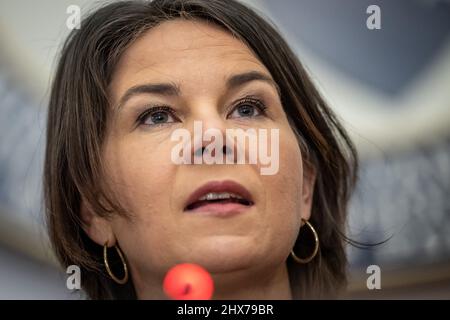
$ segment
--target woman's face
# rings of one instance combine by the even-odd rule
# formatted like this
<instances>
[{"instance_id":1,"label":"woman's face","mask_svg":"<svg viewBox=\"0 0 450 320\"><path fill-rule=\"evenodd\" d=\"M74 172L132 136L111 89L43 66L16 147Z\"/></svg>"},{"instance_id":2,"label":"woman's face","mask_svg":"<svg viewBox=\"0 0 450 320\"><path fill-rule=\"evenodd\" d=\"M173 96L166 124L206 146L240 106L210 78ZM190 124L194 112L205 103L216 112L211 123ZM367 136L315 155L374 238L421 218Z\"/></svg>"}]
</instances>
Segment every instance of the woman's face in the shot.
<instances>
[{"instance_id":1,"label":"woman's face","mask_svg":"<svg viewBox=\"0 0 450 320\"><path fill-rule=\"evenodd\" d=\"M92 239L102 246L107 239L110 245L117 241L126 257L134 280L161 279L169 268L179 263L190 262L199 264L214 274L239 270L255 271L283 266L297 237L302 219L309 219L313 178L305 181L300 148L282 107L276 87L269 72L248 47L236 38L219 28L199 21L174 20L165 22L145 33L126 50L116 68L110 86L112 106L103 152L106 169L106 177L116 197L132 217L128 218L117 215L110 219L93 217L87 231ZM225 129L267 129L269 138L271 129L279 129L279 147L275 148L279 161L278 172L270 175L261 174L261 163L229 164L176 164L171 156L173 149L181 143L170 138L176 129L186 129L194 136L194 121L201 121L203 132L210 128L216 128L225 135ZM200 201L199 197L210 192L231 193L247 200ZM192 194L210 181L217 189L208 186L193 199ZM251 72L252 76L236 77L229 83L231 77ZM230 181L240 185L247 190L248 194L233 185ZM265 146L269 151L274 141L269 139ZM256 151L246 148L247 153Z\"/></svg>"}]
</instances>

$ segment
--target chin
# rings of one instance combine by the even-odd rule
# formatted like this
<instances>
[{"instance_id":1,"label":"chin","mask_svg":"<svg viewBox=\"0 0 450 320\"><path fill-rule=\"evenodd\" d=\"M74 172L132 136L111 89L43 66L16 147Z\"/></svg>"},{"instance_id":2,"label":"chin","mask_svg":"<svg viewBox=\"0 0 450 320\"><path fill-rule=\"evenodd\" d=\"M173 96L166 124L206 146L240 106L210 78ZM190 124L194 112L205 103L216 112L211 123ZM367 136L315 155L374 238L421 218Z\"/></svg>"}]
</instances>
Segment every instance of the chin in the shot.
<instances>
[{"instance_id":1,"label":"chin","mask_svg":"<svg viewBox=\"0 0 450 320\"><path fill-rule=\"evenodd\" d=\"M261 249L261 246L255 241L247 237L237 236L225 236L212 237L206 237L206 239L199 240L195 245L192 245L192 249L189 253L188 258L189 262L196 263L202 266L212 273L228 272L240 269L248 268L255 264L259 263L258 253ZM260 254L262 260L264 255Z\"/></svg>"}]
</instances>

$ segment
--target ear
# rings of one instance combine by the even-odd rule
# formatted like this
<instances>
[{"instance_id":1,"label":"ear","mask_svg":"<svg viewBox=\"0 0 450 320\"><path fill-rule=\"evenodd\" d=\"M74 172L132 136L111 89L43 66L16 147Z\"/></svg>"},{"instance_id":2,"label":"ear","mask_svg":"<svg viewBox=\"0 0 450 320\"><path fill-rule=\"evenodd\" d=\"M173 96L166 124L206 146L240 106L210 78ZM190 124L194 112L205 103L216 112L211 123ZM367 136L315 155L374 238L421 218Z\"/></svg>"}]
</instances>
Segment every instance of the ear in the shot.
<instances>
[{"instance_id":1,"label":"ear","mask_svg":"<svg viewBox=\"0 0 450 320\"><path fill-rule=\"evenodd\" d=\"M304 164L303 173L302 196L301 194L302 201L301 218L305 220L309 220L311 215L311 211L313 199L315 183L316 179L316 168L311 164L305 161Z\"/></svg>"},{"instance_id":2,"label":"ear","mask_svg":"<svg viewBox=\"0 0 450 320\"><path fill-rule=\"evenodd\" d=\"M103 247L106 242L108 242L108 247L115 245L116 240L113 231L111 221L104 217L99 216L92 210L90 205L86 201L82 200L81 205L80 214L82 222L82 227L91 240Z\"/></svg>"}]
</instances>

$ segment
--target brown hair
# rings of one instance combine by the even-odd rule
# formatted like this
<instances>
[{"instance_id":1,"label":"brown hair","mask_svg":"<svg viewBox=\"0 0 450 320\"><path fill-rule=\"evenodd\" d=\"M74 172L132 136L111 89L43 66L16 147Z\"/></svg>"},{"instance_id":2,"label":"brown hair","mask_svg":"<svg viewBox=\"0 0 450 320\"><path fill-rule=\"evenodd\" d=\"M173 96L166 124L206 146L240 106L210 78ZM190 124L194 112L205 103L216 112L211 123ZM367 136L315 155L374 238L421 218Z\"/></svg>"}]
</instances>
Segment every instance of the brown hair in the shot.
<instances>
[{"instance_id":1,"label":"brown hair","mask_svg":"<svg viewBox=\"0 0 450 320\"><path fill-rule=\"evenodd\" d=\"M297 135L306 162L315 168L317 174L310 222L316 228L320 241L320 249L317 257L307 264L301 265L289 258L287 263L293 298L314 298L333 297L346 283L346 266L345 243L350 240L345 236L346 209L350 194L354 185L357 162L355 150L347 135L312 83L301 63L275 28L251 9L234 0L156 0L115 2L100 8L83 20L80 29L72 32L64 44L51 91L48 115L44 183L45 201L49 234L56 254L63 266L75 264L82 268L82 287L92 299L136 298L132 281L124 286L117 286L106 274L101 257L102 248L89 239L82 228L79 215L81 198L87 201L95 213L104 216L120 212L120 206L112 201L105 187L98 183L102 176L101 148L105 134L109 105L107 90L114 68L121 55L132 42L144 32L164 21L179 18L204 20L222 27L248 45L267 68L280 88L281 101L292 128ZM295 247L313 248L315 242L302 234Z\"/></svg>"}]
</instances>

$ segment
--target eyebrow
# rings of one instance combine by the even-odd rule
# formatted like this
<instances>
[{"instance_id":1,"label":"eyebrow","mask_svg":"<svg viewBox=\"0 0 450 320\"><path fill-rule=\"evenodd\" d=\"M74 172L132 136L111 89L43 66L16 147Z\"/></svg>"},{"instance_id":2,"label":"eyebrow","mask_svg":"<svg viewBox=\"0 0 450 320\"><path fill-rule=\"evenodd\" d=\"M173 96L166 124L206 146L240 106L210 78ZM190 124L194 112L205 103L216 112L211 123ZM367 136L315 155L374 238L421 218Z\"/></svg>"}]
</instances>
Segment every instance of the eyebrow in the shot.
<instances>
[{"instance_id":1,"label":"eyebrow","mask_svg":"<svg viewBox=\"0 0 450 320\"><path fill-rule=\"evenodd\" d=\"M121 98L118 104L117 109L119 109L132 97L136 95L143 94L153 94L165 96L176 96L180 95L180 90L178 86L174 83L158 83L154 84L147 84L137 85L129 88Z\"/></svg>"},{"instance_id":2,"label":"eyebrow","mask_svg":"<svg viewBox=\"0 0 450 320\"><path fill-rule=\"evenodd\" d=\"M119 109L132 97L136 95L143 94L154 94L164 96L179 96L181 93L181 89L177 84L173 83L157 83L153 84L148 84L137 85L129 88L121 98L118 104L117 109ZM258 71L250 71L230 76L226 81L226 86L228 90L235 89L248 83L254 81L263 81L268 83L276 89L279 94L280 92L279 87L273 79L269 76L265 74Z\"/></svg>"},{"instance_id":3,"label":"eyebrow","mask_svg":"<svg viewBox=\"0 0 450 320\"><path fill-rule=\"evenodd\" d=\"M268 83L273 86L277 89L277 93L279 90L278 86L274 80L270 76L260 72L256 71L250 71L243 73L234 75L229 78L228 79L226 85L229 90L234 89L252 81L263 81Z\"/></svg>"}]
</instances>

